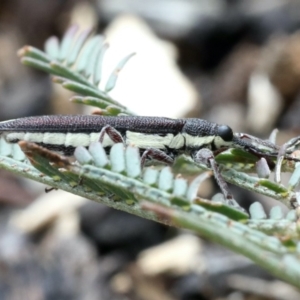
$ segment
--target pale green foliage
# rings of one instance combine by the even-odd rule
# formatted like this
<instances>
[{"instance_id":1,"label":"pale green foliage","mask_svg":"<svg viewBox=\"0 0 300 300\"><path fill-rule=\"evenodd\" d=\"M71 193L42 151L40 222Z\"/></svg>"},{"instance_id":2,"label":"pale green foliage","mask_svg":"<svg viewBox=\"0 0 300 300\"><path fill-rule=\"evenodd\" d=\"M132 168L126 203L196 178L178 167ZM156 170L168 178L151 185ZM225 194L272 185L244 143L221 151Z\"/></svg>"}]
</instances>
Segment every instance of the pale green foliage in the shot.
<instances>
[{"instance_id":1,"label":"pale green foliage","mask_svg":"<svg viewBox=\"0 0 300 300\"><path fill-rule=\"evenodd\" d=\"M260 204L256 203L250 208L250 217L236 203L233 207L221 197L216 197L217 201L210 201L198 197L198 190L202 183L208 176L207 169L203 166L197 166L187 158L181 156L175 163L173 171L185 175L197 174L196 178L190 183L181 176L175 175L169 167L155 168L151 167L141 170L139 153L138 149L117 144L111 150L111 154L107 156L100 143L94 143L87 149L80 147L75 152L77 163L72 163L66 158L31 144L23 142L21 152L17 145L10 145L0 138L0 167L20 175L43 183L134 214L160 222L191 229L195 232L248 257L277 276L300 288L300 246L296 212L292 211L284 215L279 207L272 208L269 218ZM102 109L104 115L132 114L126 108L111 98L107 93L115 86L118 72L132 55L128 55L119 63L106 84L104 90L99 89L103 58L107 48L101 36L90 37L90 30L79 33L76 27L71 27L60 44L56 38L50 38L46 43L46 53L31 47L24 47L20 52L22 63L45 71L55 76L55 81L78 94L72 98L74 102L91 105ZM293 175L292 183L288 188L269 180L252 176L246 173L254 171L255 157L243 151L231 149L215 157L222 169L222 174L225 180L251 190L264 194L288 204L297 195L293 190L300 177L299 172ZM291 171L295 168L294 164L283 165L283 169Z\"/></svg>"}]
</instances>

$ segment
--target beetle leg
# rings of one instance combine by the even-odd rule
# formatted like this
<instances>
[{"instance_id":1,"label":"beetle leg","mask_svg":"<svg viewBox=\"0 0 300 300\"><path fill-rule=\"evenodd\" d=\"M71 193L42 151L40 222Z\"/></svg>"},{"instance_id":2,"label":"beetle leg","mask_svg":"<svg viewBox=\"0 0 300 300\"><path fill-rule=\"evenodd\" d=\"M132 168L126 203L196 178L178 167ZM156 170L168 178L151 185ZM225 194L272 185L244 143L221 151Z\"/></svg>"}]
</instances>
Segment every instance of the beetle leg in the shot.
<instances>
[{"instance_id":1,"label":"beetle leg","mask_svg":"<svg viewBox=\"0 0 300 300\"><path fill-rule=\"evenodd\" d=\"M218 166L215 160L215 159L214 155L212 151L206 148L203 148L196 152L193 156L193 158L196 163L200 163L205 164L205 165L213 170L214 176L225 198L225 199L229 200L229 203L231 203L230 200L232 200L233 196L229 190L229 188L227 184L221 174Z\"/></svg>"},{"instance_id":2,"label":"beetle leg","mask_svg":"<svg viewBox=\"0 0 300 300\"><path fill-rule=\"evenodd\" d=\"M114 143L121 143L125 144L122 136L116 129L109 125L107 125L103 127L100 132L99 141L101 143L103 143L104 137L106 133Z\"/></svg>"},{"instance_id":3,"label":"beetle leg","mask_svg":"<svg viewBox=\"0 0 300 300\"><path fill-rule=\"evenodd\" d=\"M147 158L153 159L158 161L161 162L165 163L169 165L173 164L174 160L171 156L167 155L166 153L161 150L152 148L151 148L144 151L141 158L141 166L143 167L145 164Z\"/></svg>"}]
</instances>

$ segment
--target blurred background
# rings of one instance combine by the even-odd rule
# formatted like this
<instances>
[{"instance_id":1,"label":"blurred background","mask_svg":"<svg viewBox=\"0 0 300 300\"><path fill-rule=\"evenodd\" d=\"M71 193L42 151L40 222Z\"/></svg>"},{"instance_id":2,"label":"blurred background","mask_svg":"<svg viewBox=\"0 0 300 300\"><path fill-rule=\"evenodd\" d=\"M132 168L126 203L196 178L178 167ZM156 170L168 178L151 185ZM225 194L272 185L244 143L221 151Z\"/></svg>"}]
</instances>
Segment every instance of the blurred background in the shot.
<instances>
[{"instance_id":1,"label":"blurred background","mask_svg":"<svg viewBox=\"0 0 300 300\"><path fill-rule=\"evenodd\" d=\"M61 37L69 26L76 23L83 29L91 27L106 36L110 47L104 60L105 78L121 58L132 52L137 53L123 70L112 96L138 114L171 117L198 117L230 125L236 132L246 132L266 139L274 127L280 129L278 139L279 144L300 133L300 2L295 0L150 0L146 1L132 0L0 0L0 121L31 115L89 113L81 107L69 103L70 93L53 84L47 74L22 66L17 56L17 50L26 44L42 49L46 39L53 35ZM45 194L45 187L0 171L0 299L75 299L198 300L221 299L235 300L274 299L300 299L300 294L284 283L275 279L248 260L183 231L170 228L114 210L61 191L55 191ZM253 201L261 201L267 209L274 204L271 200L231 187L235 196L246 209ZM201 193L202 197L210 197L218 190L211 181Z\"/></svg>"}]
</instances>

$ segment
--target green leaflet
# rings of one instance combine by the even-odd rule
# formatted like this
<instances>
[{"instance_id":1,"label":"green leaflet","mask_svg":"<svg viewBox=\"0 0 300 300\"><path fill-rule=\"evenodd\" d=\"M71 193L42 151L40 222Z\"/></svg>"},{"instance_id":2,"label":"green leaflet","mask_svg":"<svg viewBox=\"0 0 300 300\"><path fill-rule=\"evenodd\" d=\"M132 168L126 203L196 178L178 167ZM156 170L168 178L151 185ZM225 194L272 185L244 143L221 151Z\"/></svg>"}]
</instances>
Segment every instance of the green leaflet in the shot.
<instances>
[{"instance_id":1,"label":"green leaflet","mask_svg":"<svg viewBox=\"0 0 300 300\"><path fill-rule=\"evenodd\" d=\"M72 26L66 33L60 43L56 37L52 37L47 40L45 44L45 50L47 54L33 47L27 46L18 51L22 63L28 66L41 70L58 77L55 81L64 87L87 98L91 97L94 100L72 100L78 103L82 103L87 102L87 104L102 108L104 115L117 115L121 114L132 115L124 106L110 97L108 93L114 88L117 82L118 74L133 54L129 54L119 62L115 70L113 70L108 80L104 85L104 90L100 90L99 86L101 79L103 60L108 46L101 35L91 36L91 30L85 30L80 33L77 26Z\"/></svg>"},{"instance_id":2,"label":"green leaflet","mask_svg":"<svg viewBox=\"0 0 300 300\"><path fill-rule=\"evenodd\" d=\"M254 204L250 210L251 218L234 206L230 206L226 201L214 202L197 198L199 186L201 191L201 183L209 176L208 167L195 165L190 159L179 157L174 166L175 173L199 175L190 183L184 178L173 174L170 168L147 168L141 171L138 151L132 147L115 146L109 158L99 143L92 144L88 149L76 149L77 163L72 163L66 158L32 144L21 144L31 163L31 165L16 145L10 145L0 138L0 167L20 175L87 198L149 219L190 229L233 250L245 255L277 276L300 288L300 255L299 228L295 211L291 211L285 216L278 207L273 208L268 217L261 205ZM103 115L133 115L125 107L110 97L108 93L115 86L118 72L132 55L128 55L118 64L107 83L101 84L105 87L102 91L98 86L101 81L103 62L108 46L100 36L91 37L91 29L79 33L77 27L73 26L68 30L61 43L54 37L45 42L46 54L35 48L26 46L19 53L24 64L40 69L56 76L55 81L66 88L80 94L72 98L73 102L90 105L100 108ZM290 206L291 199L298 198L293 190L299 181L300 173L294 172L288 189L267 179L261 179L245 173L256 173L255 169L256 157L242 150L230 149L216 156L216 160L222 169L222 174L225 180L242 187L272 197ZM282 170L291 171L295 170L295 162L284 162Z\"/></svg>"}]
</instances>

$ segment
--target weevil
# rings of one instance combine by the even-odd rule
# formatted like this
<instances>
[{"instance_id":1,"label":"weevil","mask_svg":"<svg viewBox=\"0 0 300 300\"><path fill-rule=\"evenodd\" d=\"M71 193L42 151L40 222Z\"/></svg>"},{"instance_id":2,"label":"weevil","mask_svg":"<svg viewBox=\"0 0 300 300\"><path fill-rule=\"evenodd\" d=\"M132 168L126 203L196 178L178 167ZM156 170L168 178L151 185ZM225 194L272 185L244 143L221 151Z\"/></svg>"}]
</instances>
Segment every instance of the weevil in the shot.
<instances>
[{"instance_id":1,"label":"weevil","mask_svg":"<svg viewBox=\"0 0 300 300\"><path fill-rule=\"evenodd\" d=\"M233 199L227 185L220 173L219 168L214 158L216 154L231 148L240 148L253 154L259 158L263 157L268 159L271 167L275 166L273 160L278 156L279 148L274 144L248 135L234 134L231 128L226 125L221 125L201 119L194 118L180 119L174 119L159 117L121 116L116 117L93 115L54 115L52 116L43 116L29 117L6 121L0 123L0 132L9 143L16 143L22 140L33 142L50 150L60 152L68 156L73 155L75 148L79 146L89 146L92 142L100 141L105 149L109 150L114 143L123 143L127 145L134 145L140 149L142 166L150 158L168 164L172 164L177 156L181 154L189 155L195 162L203 164L212 169L215 177L226 199ZM268 151L262 150L260 146L265 147Z\"/></svg>"}]
</instances>

